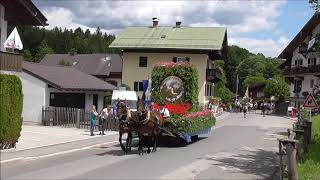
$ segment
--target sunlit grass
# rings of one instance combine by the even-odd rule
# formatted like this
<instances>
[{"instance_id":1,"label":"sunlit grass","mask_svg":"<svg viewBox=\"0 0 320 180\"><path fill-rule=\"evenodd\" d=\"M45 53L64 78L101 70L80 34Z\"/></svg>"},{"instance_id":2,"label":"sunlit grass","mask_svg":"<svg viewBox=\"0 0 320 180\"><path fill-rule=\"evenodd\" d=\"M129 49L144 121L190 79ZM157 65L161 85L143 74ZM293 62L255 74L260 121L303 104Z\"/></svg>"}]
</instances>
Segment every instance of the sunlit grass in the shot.
<instances>
[{"instance_id":1,"label":"sunlit grass","mask_svg":"<svg viewBox=\"0 0 320 180\"><path fill-rule=\"evenodd\" d=\"M299 175L299 179L308 180L320 180L320 116L314 116L312 120L312 142L308 148L308 152L304 155L303 160L301 163L300 162L298 167Z\"/></svg>"}]
</instances>

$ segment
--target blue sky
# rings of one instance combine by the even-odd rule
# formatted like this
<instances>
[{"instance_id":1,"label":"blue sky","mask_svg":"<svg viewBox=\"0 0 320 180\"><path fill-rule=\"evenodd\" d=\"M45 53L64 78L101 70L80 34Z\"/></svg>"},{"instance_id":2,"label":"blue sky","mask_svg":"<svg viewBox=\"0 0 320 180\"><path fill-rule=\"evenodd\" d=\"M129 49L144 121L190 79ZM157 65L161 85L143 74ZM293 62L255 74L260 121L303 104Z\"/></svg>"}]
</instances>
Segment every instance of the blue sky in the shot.
<instances>
[{"instance_id":1,"label":"blue sky","mask_svg":"<svg viewBox=\"0 0 320 180\"><path fill-rule=\"evenodd\" d=\"M292 39L301 29L305 24L312 16L314 13L314 11L309 5L306 1L300 0L296 0L298 1L290 1L283 7L281 15L278 19L279 29L281 32L285 32L290 39Z\"/></svg>"},{"instance_id":2,"label":"blue sky","mask_svg":"<svg viewBox=\"0 0 320 180\"><path fill-rule=\"evenodd\" d=\"M74 29L78 27L85 29L90 29L93 33L98 25L104 32L118 34L127 26L150 26L152 17L158 17L160 20L159 25L173 26L176 20L181 20L183 26L223 26L228 28L228 42L246 48L255 53L262 53L267 56L276 57L286 46L303 26L311 17L315 11L309 5L307 0L279 0L259 1L255 0L251 1L234 0L222 1L152 1L122 1L84 0L73 0L65 1L49 0L45 1L41 0L33 0L39 8L46 16L50 25L46 28L52 28L56 26Z\"/></svg>"}]
</instances>

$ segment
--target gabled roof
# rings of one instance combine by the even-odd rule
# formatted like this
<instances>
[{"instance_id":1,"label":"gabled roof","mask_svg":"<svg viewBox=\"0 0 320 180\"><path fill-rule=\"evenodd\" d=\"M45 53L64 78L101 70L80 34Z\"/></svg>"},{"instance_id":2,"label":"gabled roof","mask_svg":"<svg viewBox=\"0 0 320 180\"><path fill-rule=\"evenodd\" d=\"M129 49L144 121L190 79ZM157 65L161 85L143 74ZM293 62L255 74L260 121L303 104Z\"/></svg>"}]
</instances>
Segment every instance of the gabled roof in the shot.
<instances>
[{"instance_id":1,"label":"gabled roof","mask_svg":"<svg viewBox=\"0 0 320 180\"><path fill-rule=\"evenodd\" d=\"M111 71L112 72L122 72L122 61L121 57L117 54L104 54L100 53L102 54L73 54L75 55L67 54L48 54L41 60L40 64L47 65L59 65L59 62L62 60L69 63L73 67L79 70L88 74L95 75L109 75Z\"/></svg>"},{"instance_id":2,"label":"gabled roof","mask_svg":"<svg viewBox=\"0 0 320 180\"><path fill-rule=\"evenodd\" d=\"M294 38L280 54L278 57L279 58L290 60L292 56L292 54L295 48L296 48L304 41L307 36L309 36L315 27L320 24L320 12L315 12L315 13L311 18L304 26L300 31Z\"/></svg>"},{"instance_id":3,"label":"gabled roof","mask_svg":"<svg viewBox=\"0 0 320 180\"><path fill-rule=\"evenodd\" d=\"M28 25L41 26L45 26L49 24L45 23L48 21L45 17L41 12L33 3L31 0L0 0L0 4L4 6L5 8L5 18L11 26L12 25Z\"/></svg>"},{"instance_id":4,"label":"gabled roof","mask_svg":"<svg viewBox=\"0 0 320 180\"><path fill-rule=\"evenodd\" d=\"M226 35L226 28L222 27L163 27L128 27L119 35L116 38L109 47L113 48L128 49L173 49L196 50L221 50L223 45L224 40Z\"/></svg>"},{"instance_id":5,"label":"gabled roof","mask_svg":"<svg viewBox=\"0 0 320 180\"><path fill-rule=\"evenodd\" d=\"M58 89L65 90L94 90L99 91L112 90L119 89L112 85L93 76L82 72L74 68L65 66L50 66L27 62L23 62L23 71L32 75L46 82L52 86Z\"/></svg>"}]
</instances>

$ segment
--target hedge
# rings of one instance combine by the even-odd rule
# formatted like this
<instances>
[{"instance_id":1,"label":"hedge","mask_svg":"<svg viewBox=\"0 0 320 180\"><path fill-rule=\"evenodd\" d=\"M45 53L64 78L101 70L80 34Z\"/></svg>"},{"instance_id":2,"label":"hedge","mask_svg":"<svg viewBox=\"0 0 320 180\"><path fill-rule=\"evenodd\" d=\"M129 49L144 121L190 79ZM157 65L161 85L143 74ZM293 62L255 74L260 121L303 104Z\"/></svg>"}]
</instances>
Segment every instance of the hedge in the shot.
<instances>
[{"instance_id":1,"label":"hedge","mask_svg":"<svg viewBox=\"0 0 320 180\"><path fill-rule=\"evenodd\" d=\"M12 75L0 74L0 107L1 105L0 112L0 149L10 148L14 147L20 136L21 128L22 124L22 120L21 116L23 107L23 100L22 85L20 80L18 76Z\"/></svg>"},{"instance_id":2,"label":"hedge","mask_svg":"<svg viewBox=\"0 0 320 180\"><path fill-rule=\"evenodd\" d=\"M162 96L161 97L160 87L163 80L169 76L176 76L183 80L185 93L183 98L179 99L176 103L190 103L192 106L192 108L196 108L198 105L198 75L196 67L190 63L168 63L162 64L164 63L156 65L152 71L151 77L152 81L152 86L151 90L152 98L151 96L152 101L158 104L166 104Z\"/></svg>"}]
</instances>

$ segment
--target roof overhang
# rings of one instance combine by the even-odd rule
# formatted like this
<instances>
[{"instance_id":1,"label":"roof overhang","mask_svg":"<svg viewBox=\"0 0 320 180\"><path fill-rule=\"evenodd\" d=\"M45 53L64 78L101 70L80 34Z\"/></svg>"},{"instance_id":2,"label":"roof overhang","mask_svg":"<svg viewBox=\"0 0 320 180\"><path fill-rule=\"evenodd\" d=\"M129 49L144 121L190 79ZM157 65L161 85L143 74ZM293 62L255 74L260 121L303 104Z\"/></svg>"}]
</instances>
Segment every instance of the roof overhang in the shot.
<instances>
[{"instance_id":1,"label":"roof overhang","mask_svg":"<svg viewBox=\"0 0 320 180\"><path fill-rule=\"evenodd\" d=\"M26 25L41 26L45 26L49 24L45 23L48 21L45 17L40 11L32 2L31 0L0 0L0 4L2 4L5 8L5 20L8 21L9 26L10 25Z\"/></svg>"},{"instance_id":2,"label":"roof overhang","mask_svg":"<svg viewBox=\"0 0 320 180\"><path fill-rule=\"evenodd\" d=\"M114 86L114 88L107 89L103 89L87 88L73 88L63 87L51 81L47 80L47 79L40 76L35 73L32 72L25 68L23 68L23 71L28 74L37 78L48 84L52 87L58 90L73 91L104 91L102 92L113 90L118 90L118 88Z\"/></svg>"},{"instance_id":3,"label":"roof overhang","mask_svg":"<svg viewBox=\"0 0 320 180\"><path fill-rule=\"evenodd\" d=\"M309 36L313 29L319 24L320 20L320 12L315 12L315 13L311 18L304 26L300 31L288 45L280 54L278 57L279 58L290 60L291 60L294 49L299 46L300 43L303 42L306 37Z\"/></svg>"}]
</instances>

